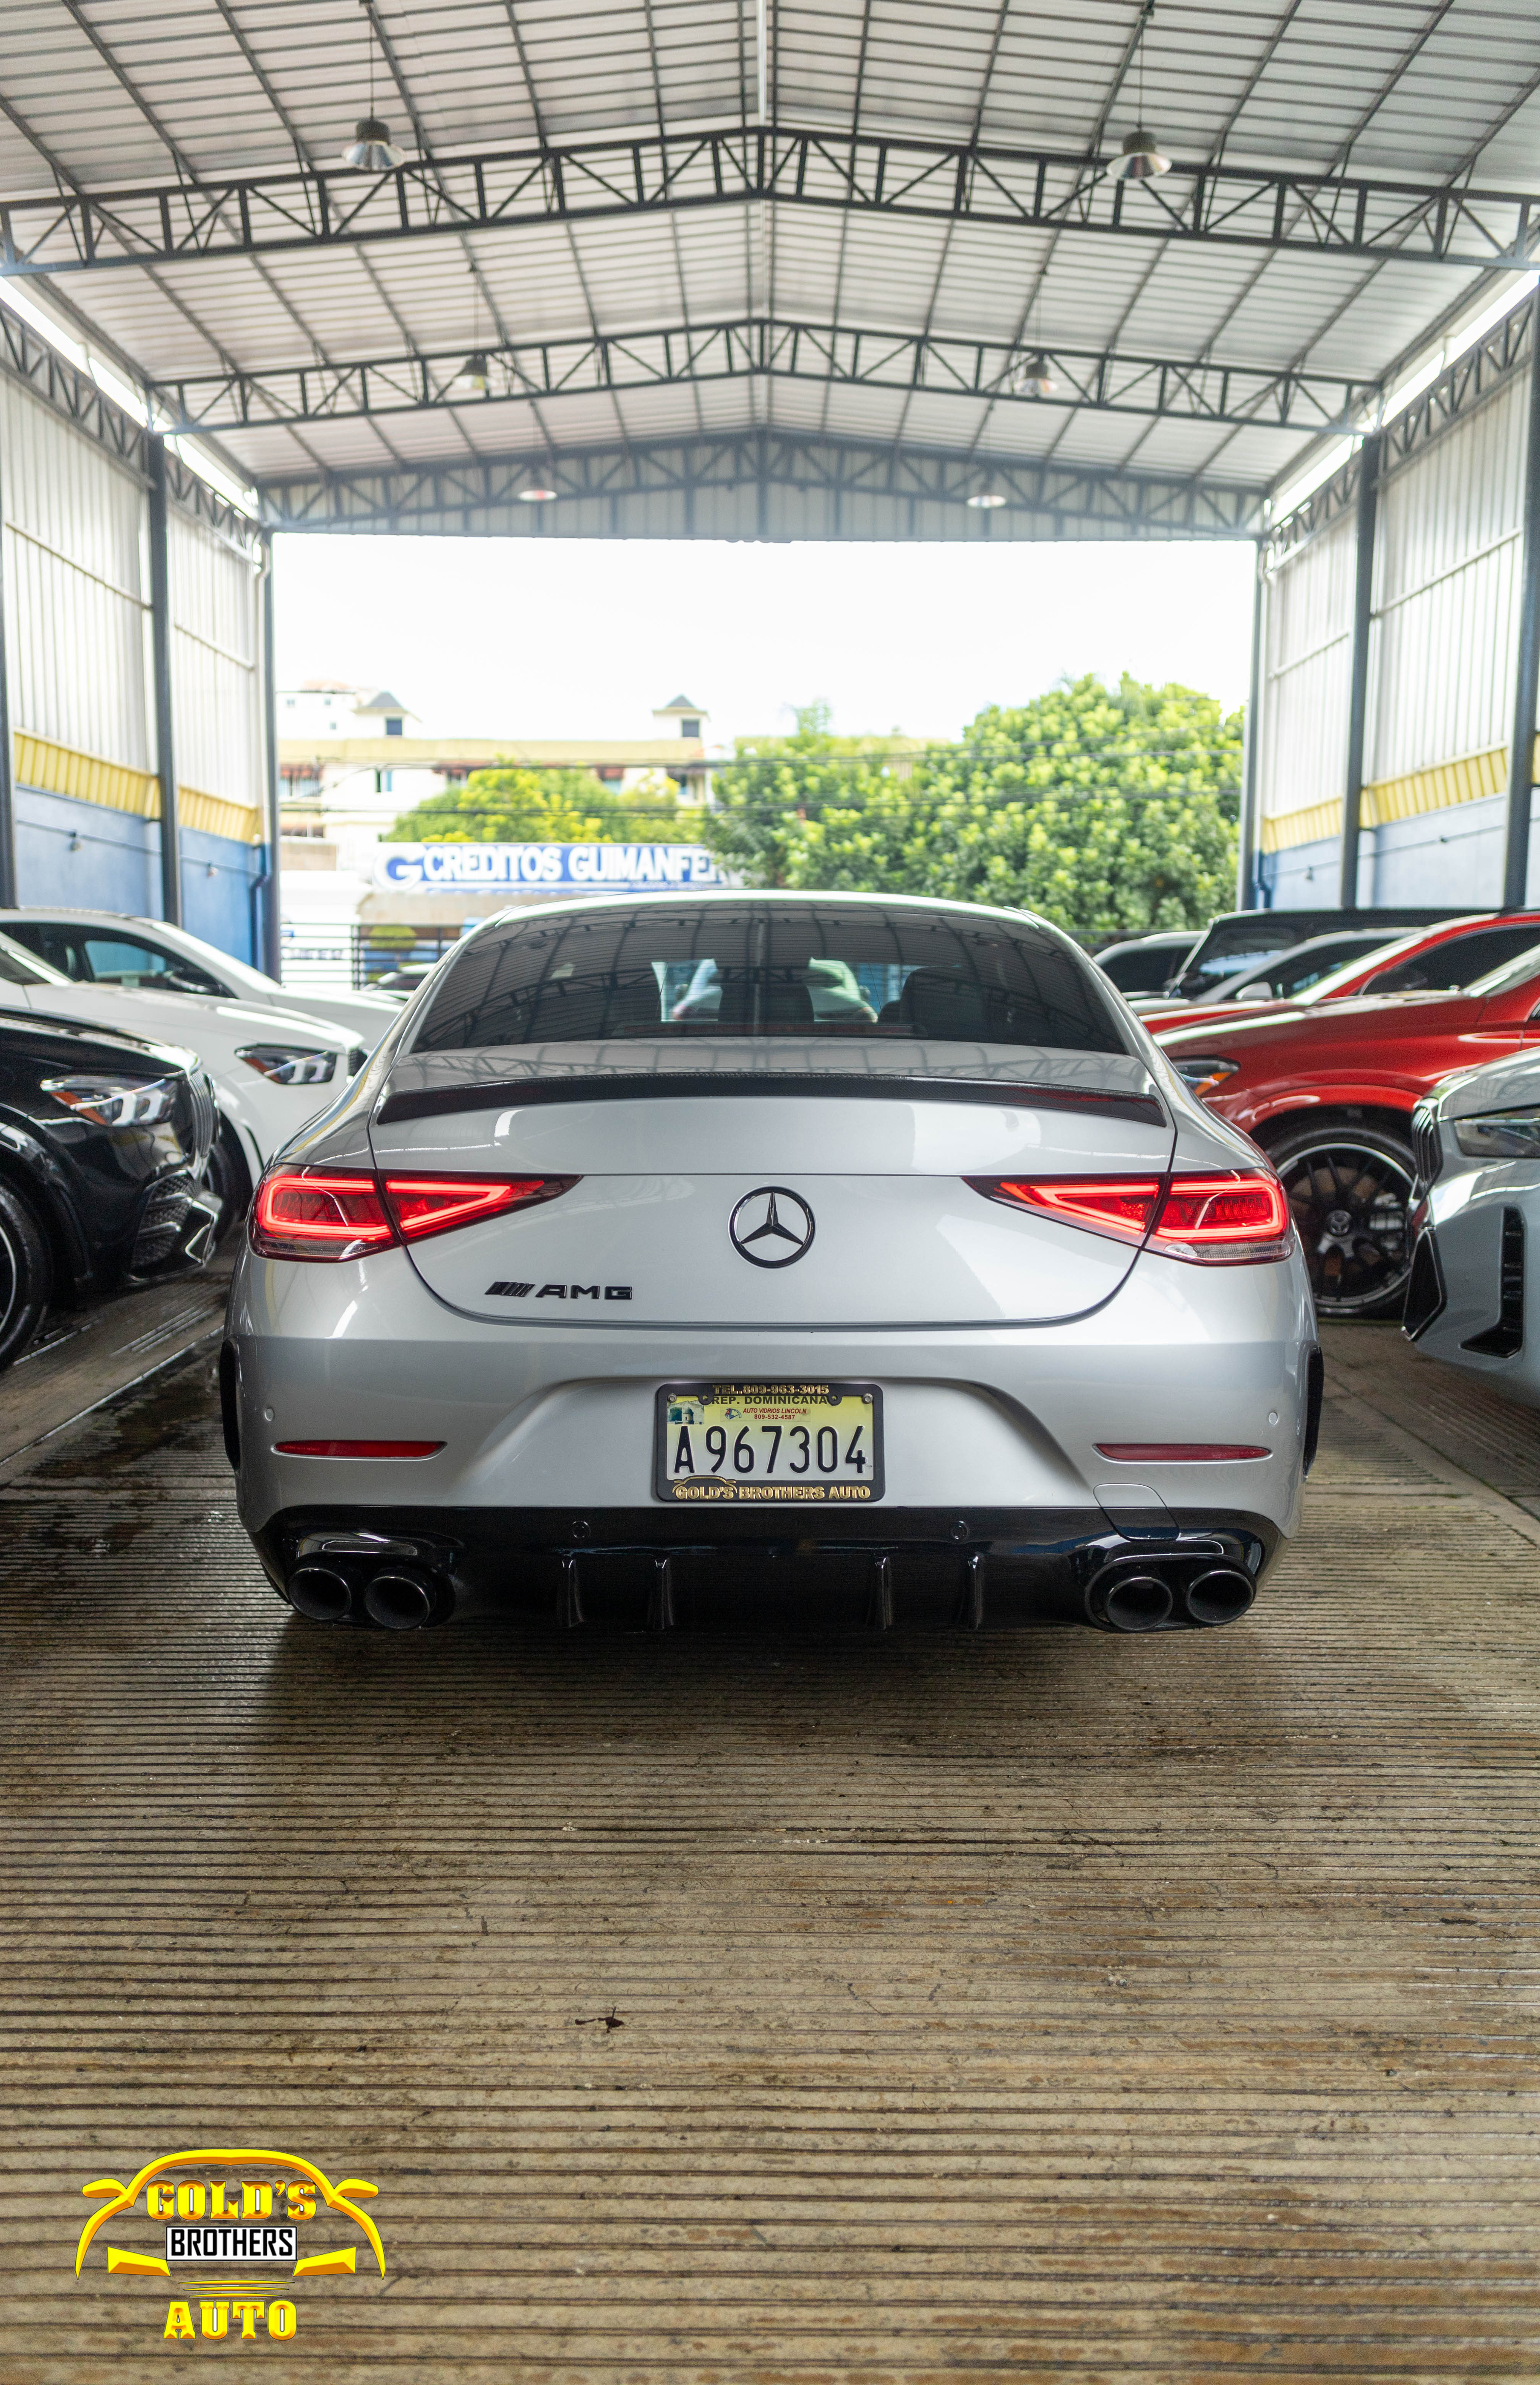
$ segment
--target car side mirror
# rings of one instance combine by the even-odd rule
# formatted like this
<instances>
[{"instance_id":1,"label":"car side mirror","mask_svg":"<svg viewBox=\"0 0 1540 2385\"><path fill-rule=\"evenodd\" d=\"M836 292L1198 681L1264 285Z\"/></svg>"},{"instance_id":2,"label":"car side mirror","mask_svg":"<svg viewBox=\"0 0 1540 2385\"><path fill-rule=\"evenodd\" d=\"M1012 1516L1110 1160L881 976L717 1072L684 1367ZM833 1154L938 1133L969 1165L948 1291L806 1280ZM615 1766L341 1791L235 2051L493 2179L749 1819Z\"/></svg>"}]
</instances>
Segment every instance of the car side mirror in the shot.
<instances>
[{"instance_id":1,"label":"car side mirror","mask_svg":"<svg viewBox=\"0 0 1540 2385\"><path fill-rule=\"evenodd\" d=\"M1242 1004L1270 1002L1275 998L1273 990L1270 983L1266 981L1241 989L1234 998Z\"/></svg>"}]
</instances>

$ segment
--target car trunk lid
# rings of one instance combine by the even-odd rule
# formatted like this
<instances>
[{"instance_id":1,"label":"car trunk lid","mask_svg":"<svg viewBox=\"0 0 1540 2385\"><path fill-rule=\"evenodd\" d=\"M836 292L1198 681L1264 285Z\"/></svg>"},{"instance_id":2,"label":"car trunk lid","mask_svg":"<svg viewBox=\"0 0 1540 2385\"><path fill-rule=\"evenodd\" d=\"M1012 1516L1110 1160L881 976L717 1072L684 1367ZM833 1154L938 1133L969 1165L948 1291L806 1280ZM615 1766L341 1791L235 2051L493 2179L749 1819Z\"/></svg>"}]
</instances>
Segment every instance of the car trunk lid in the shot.
<instances>
[{"instance_id":1,"label":"car trunk lid","mask_svg":"<svg viewBox=\"0 0 1540 2385\"><path fill-rule=\"evenodd\" d=\"M704 1044L565 1050L557 1063L490 1051L414 1056L395 1068L370 1127L375 1161L382 1172L571 1176L582 1180L558 1200L412 1244L410 1260L428 1288L455 1309L488 1320L832 1330L853 1326L1032 1324L1084 1314L1115 1292L1137 1255L1132 1245L988 1201L963 1180L970 1177L1157 1174L1171 1165L1174 1126L1142 1061L1132 1055L846 1046L821 1053L789 1041L786 1048Z\"/></svg>"}]
</instances>

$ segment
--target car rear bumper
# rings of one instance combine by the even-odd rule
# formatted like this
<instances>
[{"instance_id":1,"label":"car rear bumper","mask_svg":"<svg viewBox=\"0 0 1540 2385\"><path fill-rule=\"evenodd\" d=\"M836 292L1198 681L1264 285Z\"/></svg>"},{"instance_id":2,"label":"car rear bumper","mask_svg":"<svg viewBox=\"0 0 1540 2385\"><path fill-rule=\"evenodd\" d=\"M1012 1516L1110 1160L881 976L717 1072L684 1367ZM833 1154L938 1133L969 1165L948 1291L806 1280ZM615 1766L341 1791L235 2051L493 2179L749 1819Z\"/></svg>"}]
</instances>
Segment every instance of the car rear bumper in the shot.
<instances>
[{"instance_id":1,"label":"car rear bumper","mask_svg":"<svg viewBox=\"0 0 1540 2385\"><path fill-rule=\"evenodd\" d=\"M239 1455L241 1517L279 1587L317 1537L372 1534L435 1574L437 1609L492 1605L536 1621L577 1602L586 1618L646 1619L658 1557L671 1557L678 1618L787 1618L794 1608L842 1627L862 1622L869 1602L945 1624L980 1604L989 1621L1086 1618L1087 1584L1112 1548L1163 1554L1179 1621L1190 1535L1256 1574L1298 1517L1314 1331L1303 1262L1206 1269L1146 1257L1103 1309L1071 1325L813 1332L590 1324L489 1325L451 1311L424 1288L399 1251L334 1267L262 1261L245 1254L233 1284L225 1369L230 1436ZM852 1505L669 1505L652 1491L656 1388L670 1380L803 1380L813 1375L880 1386L886 1439L886 1497ZM442 1442L431 1456L401 1460L282 1455L278 1442L342 1437ZM1105 1458L1098 1444L1263 1445L1266 1457L1241 1462L1128 1462ZM368 1566L368 1544L341 1567ZM886 1553L888 1589L871 1578Z\"/></svg>"},{"instance_id":2,"label":"car rear bumper","mask_svg":"<svg viewBox=\"0 0 1540 2385\"><path fill-rule=\"evenodd\" d=\"M326 1505L280 1512L253 1536L273 1585L319 1621L368 1623L370 1587L382 1578L420 1581L426 1593L415 1623L488 1614L531 1626L708 1630L1000 1629L1059 1621L1113 1630L1188 1629L1235 1618L1245 1611L1281 1536L1269 1517L1237 1513L1174 1513L1148 1530L1115 1530L1094 1505L1072 1514L977 1508L964 1518L946 1510L873 1508L800 1517L777 1532L760 1510L715 1510L707 1522L696 1510L592 1508L579 1515L544 1509L338 1508ZM306 1600L310 1578L329 1580L320 1612ZM1134 1582L1153 1582L1161 1595L1128 1598ZM1211 1611L1214 1585L1223 1575L1222 1612Z\"/></svg>"}]
</instances>

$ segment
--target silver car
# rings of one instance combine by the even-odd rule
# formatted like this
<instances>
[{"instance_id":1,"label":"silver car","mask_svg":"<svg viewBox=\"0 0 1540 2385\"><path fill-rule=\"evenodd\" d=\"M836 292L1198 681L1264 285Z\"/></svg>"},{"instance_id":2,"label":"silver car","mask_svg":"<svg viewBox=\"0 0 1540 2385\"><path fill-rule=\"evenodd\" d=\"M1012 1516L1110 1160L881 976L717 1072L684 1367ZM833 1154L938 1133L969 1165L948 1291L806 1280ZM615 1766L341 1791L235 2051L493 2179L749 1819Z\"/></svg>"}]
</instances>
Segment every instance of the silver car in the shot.
<instances>
[{"instance_id":1,"label":"silver car","mask_svg":"<svg viewBox=\"0 0 1540 2385\"><path fill-rule=\"evenodd\" d=\"M477 1608L571 1626L995 1626L1049 1619L1136 1631L1219 1624L1244 1614L1280 1538L1295 1530L1320 1401L1320 1366L1307 1272L1276 1179L1253 1145L1192 1098L1105 979L1060 931L1025 915L919 899L723 893L553 905L492 919L465 939L343 1095L266 1173L233 1284L220 1379L242 1519L277 1589L306 1617L409 1629ZM822 1001L831 976L860 988L860 1004ZM689 1005L711 961L714 1003Z\"/></svg>"},{"instance_id":2,"label":"silver car","mask_svg":"<svg viewBox=\"0 0 1540 2385\"><path fill-rule=\"evenodd\" d=\"M1414 1240L1403 1329L1421 1352L1489 1379L1494 1387L1521 1401L1540 1406L1540 1320L1526 1333L1526 1244L1540 1230L1540 1053L1501 1059L1454 1077L1418 1105L1412 1118L1418 1173L1410 1220Z\"/></svg>"}]
</instances>

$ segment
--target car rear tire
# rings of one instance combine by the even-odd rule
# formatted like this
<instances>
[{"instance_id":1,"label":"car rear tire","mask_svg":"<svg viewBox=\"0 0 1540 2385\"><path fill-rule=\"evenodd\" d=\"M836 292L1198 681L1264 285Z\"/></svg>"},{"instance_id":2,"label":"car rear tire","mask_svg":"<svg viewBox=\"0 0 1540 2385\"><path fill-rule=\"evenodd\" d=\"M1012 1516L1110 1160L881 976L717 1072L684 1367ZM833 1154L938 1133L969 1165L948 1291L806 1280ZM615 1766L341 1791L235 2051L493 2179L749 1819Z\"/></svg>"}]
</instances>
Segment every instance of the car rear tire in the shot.
<instances>
[{"instance_id":1,"label":"car rear tire","mask_svg":"<svg viewBox=\"0 0 1540 2385\"><path fill-rule=\"evenodd\" d=\"M202 1179L205 1190L220 1204L214 1236L215 1247L221 1243L231 1227L243 1216L252 1193L251 1179L234 1128L221 1116Z\"/></svg>"},{"instance_id":2,"label":"car rear tire","mask_svg":"<svg viewBox=\"0 0 1540 2385\"><path fill-rule=\"evenodd\" d=\"M53 1269L47 1236L36 1214L19 1193L0 1181L0 1370L17 1361L32 1342L43 1321L53 1291Z\"/></svg>"},{"instance_id":3,"label":"car rear tire","mask_svg":"<svg viewBox=\"0 0 1540 2385\"><path fill-rule=\"evenodd\" d=\"M1408 1220L1416 1169L1410 1143L1378 1120L1322 1119L1304 1122L1269 1141L1268 1155L1278 1172L1303 1246L1319 1315L1329 1322L1398 1317L1403 1309L1412 1260Z\"/></svg>"}]
</instances>

